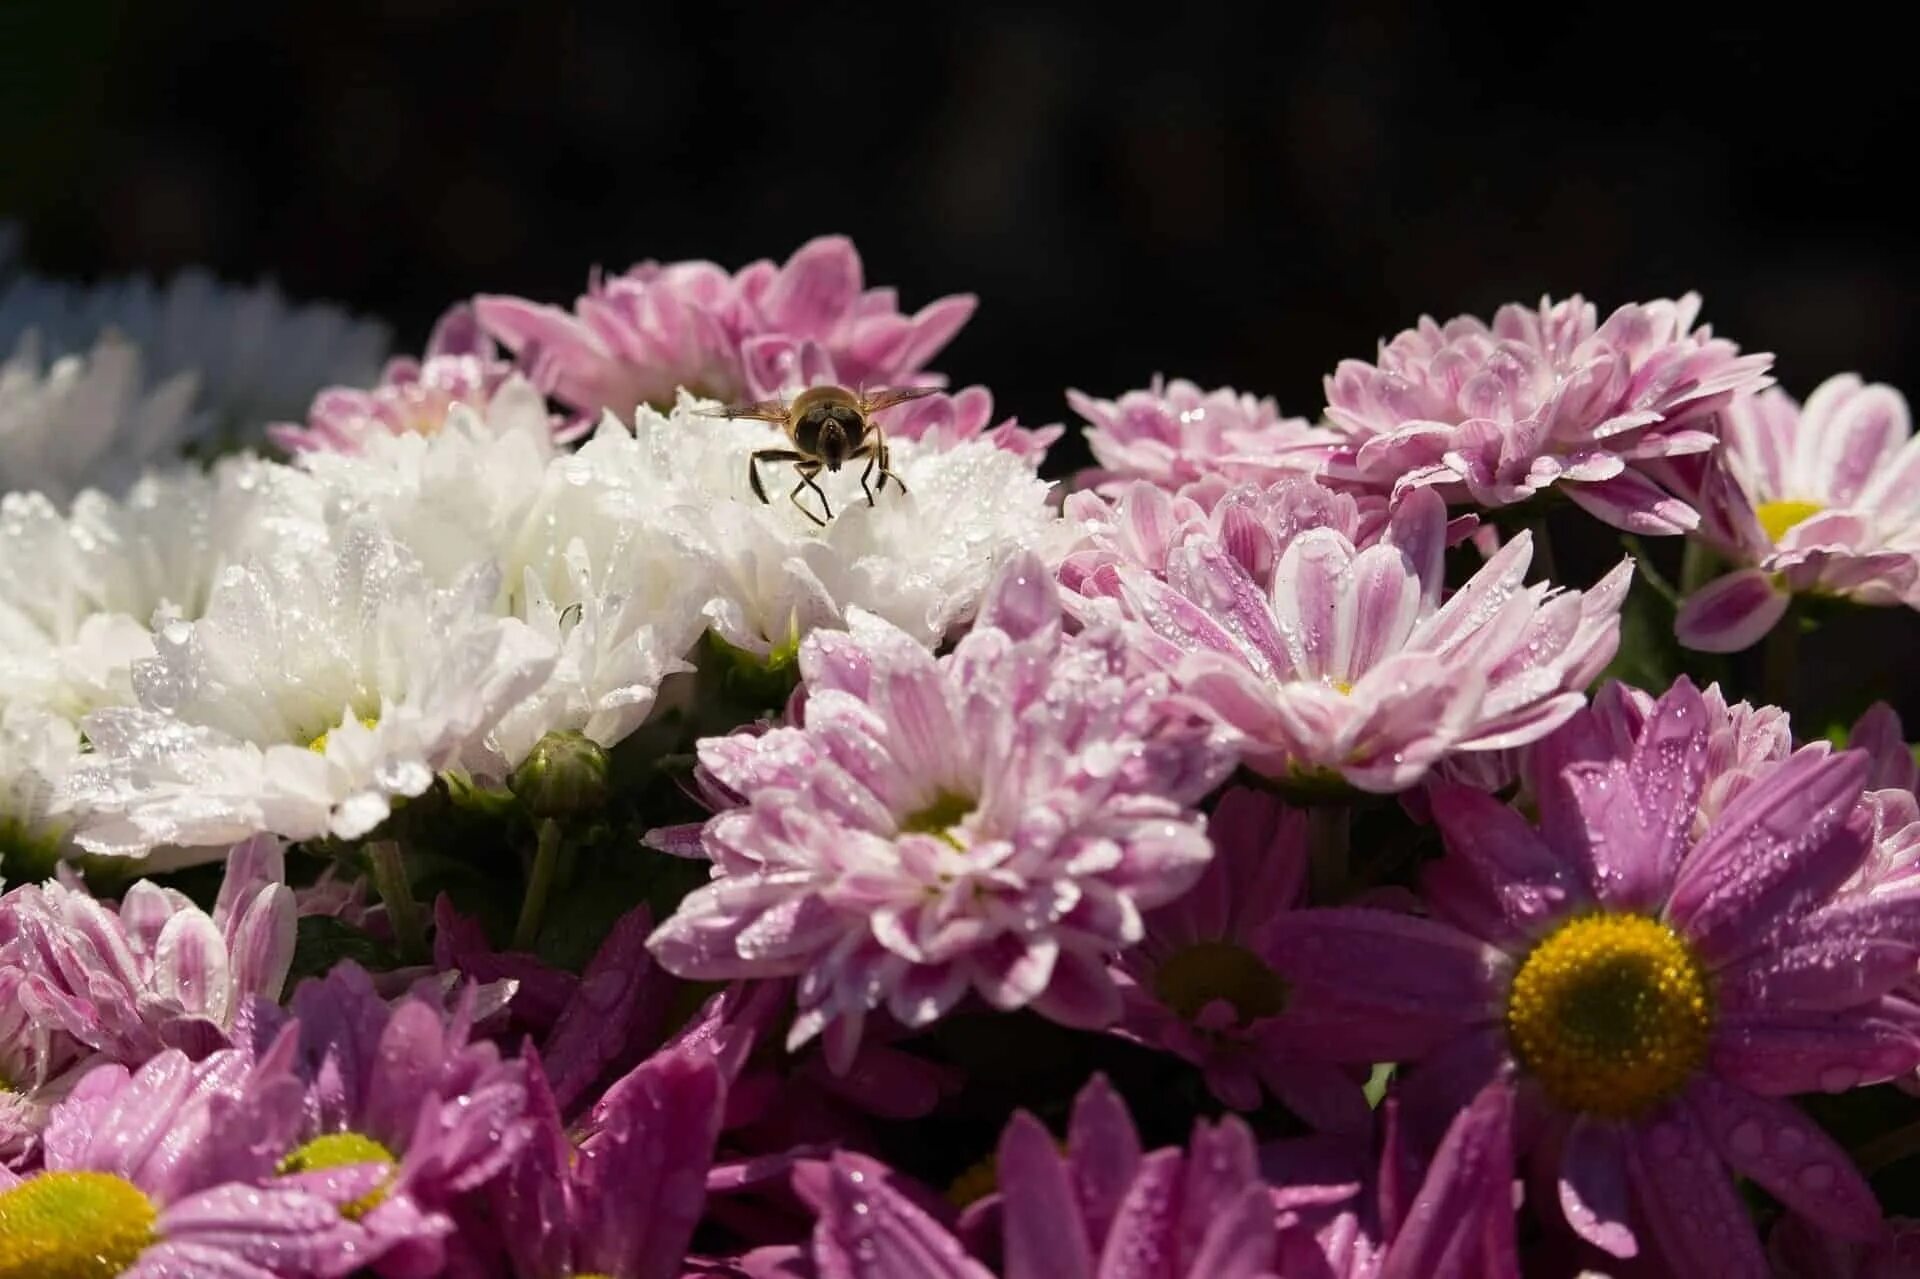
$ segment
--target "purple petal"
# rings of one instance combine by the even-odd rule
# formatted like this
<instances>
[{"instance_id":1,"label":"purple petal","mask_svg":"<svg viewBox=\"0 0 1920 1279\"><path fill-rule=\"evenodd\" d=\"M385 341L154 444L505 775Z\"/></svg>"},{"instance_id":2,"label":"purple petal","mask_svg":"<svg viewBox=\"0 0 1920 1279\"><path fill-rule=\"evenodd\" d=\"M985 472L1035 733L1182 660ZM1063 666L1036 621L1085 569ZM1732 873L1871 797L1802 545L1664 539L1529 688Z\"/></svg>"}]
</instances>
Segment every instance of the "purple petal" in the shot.
<instances>
[{"instance_id":1,"label":"purple petal","mask_svg":"<svg viewBox=\"0 0 1920 1279\"><path fill-rule=\"evenodd\" d=\"M1719 1154L1736 1171L1752 1179L1795 1212L1836 1235L1859 1241L1869 1241L1878 1235L1882 1217L1874 1194L1847 1154L1820 1127L1787 1101L1760 1097L1704 1076L1688 1090L1687 1101Z\"/></svg>"},{"instance_id":2,"label":"purple petal","mask_svg":"<svg viewBox=\"0 0 1920 1279\"><path fill-rule=\"evenodd\" d=\"M1300 911L1275 923L1269 956L1276 969L1295 987L1311 987L1334 1007L1350 1009L1358 1020L1377 1022L1403 1015L1425 1022L1440 1021L1464 1025L1497 1014L1508 961L1500 952L1445 924L1363 908ZM1340 1045L1328 1042L1321 1047L1339 1060Z\"/></svg>"},{"instance_id":3,"label":"purple petal","mask_svg":"<svg viewBox=\"0 0 1920 1279\"><path fill-rule=\"evenodd\" d=\"M1086 1228L1079 1218L1076 1198L1064 1164L1044 1126L1023 1111L1006 1126L998 1146L998 1175L1003 1198L1002 1219L1006 1279L1091 1279L1093 1263Z\"/></svg>"},{"instance_id":4,"label":"purple petal","mask_svg":"<svg viewBox=\"0 0 1920 1279\"><path fill-rule=\"evenodd\" d=\"M1069 1124L1068 1167L1089 1240L1104 1239L1141 1161L1141 1144L1125 1104L1102 1075L1097 1075L1077 1095Z\"/></svg>"},{"instance_id":5,"label":"purple petal","mask_svg":"<svg viewBox=\"0 0 1920 1279\"><path fill-rule=\"evenodd\" d=\"M1780 917L1827 897L1858 867L1867 850L1867 833L1845 820L1859 798L1870 762L1859 752L1824 753L1810 747L1795 754L1761 782L1732 800L1682 869L1667 911L1668 918L1690 935L1710 964L1762 943L1769 925Z\"/></svg>"},{"instance_id":6,"label":"purple petal","mask_svg":"<svg viewBox=\"0 0 1920 1279\"><path fill-rule=\"evenodd\" d=\"M1595 483L1569 483L1561 487L1575 503L1602 522L1626 531L1646 535L1671 535L1689 532L1699 525L1699 515L1689 505L1669 494L1639 473L1630 469L1608 480Z\"/></svg>"},{"instance_id":7,"label":"purple petal","mask_svg":"<svg viewBox=\"0 0 1920 1279\"><path fill-rule=\"evenodd\" d=\"M547 1038L543 1055L557 1103L564 1111L572 1106L628 1043L641 1036L643 1014L651 1010L655 1021L664 1013L670 982L656 970L645 948L652 925L651 911L644 902L619 918L582 974L575 991ZM643 1006L648 993L655 995L650 1009Z\"/></svg>"},{"instance_id":8,"label":"purple petal","mask_svg":"<svg viewBox=\"0 0 1920 1279\"><path fill-rule=\"evenodd\" d=\"M1563 782L1583 820L1589 859L1588 880L1596 899L1616 909L1645 911L1655 907L1690 845L1692 826L1707 765L1707 713L1705 703L1691 683L1682 678L1657 704L1645 722L1628 760L1573 765L1563 772Z\"/></svg>"},{"instance_id":9,"label":"purple petal","mask_svg":"<svg viewBox=\"0 0 1920 1279\"><path fill-rule=\"evenodd\" d=\"M1449 1127L1380 1270L1380 1279L1498 1279L1519 1275L1514 1243L1513 1180L1513 1091L1504 1081L1489 1084Z\"/></svg>"},{"instance_id":10,"label":"purple petal","mask_svg":"<svg viewBox=\"0 0 1920 1279\"><path fill-rule=\"evenodd\" d=\"M813 1234L814 1251L823 1276L833 1279L995 1279L986 1268L968 1257L957 1240L917 1206L870 1174L837 1158L831 1172L826 1202Z\"/></svg>"},{"instance_id":11,"label":"purple petal","mask_svg":"<svg viewBox=\"0 0 1920 1279\"><path fill-rule=\"evenodd\" d=\"M1624 1135L1614 1123L1584 1115L1573 1122L1562 1149L1558 1188L1560 1206L1567 1221L1581 1237L1616 1258L1635 1257L1640 1247L1628 1222L1630 1191L1627 1169L1627 1149Z\"/></svg>"},{"instance_id":12,"label":"purple petal","mask_svg":"<svg viewBox=\"0 0 1920 1279\"><path fill-rule=\"evenodd\" d=\"M1869 1012L1856 1007L1844 1012L1723 1012L1716 1027L1710 1066L1720 1077L1761 1095L1784 1096L1812 1092L1837 1092L1901 1077L1920 1066L1920 1029L1911 1006L1896 1000L1883 1000Z\"/></svg>"},{"instance_id":13,"label":"purple petal","mask_svg":"<svg viewBox=\"0 0 1920 1279\"><path fill-rule=\"evenodd\" d=\"M1058 591L1040 559L1028 550L1012 555L997 571L984 594L976 619L978 625L1002 630L1016 640L1024 640L1060 622L1061 608Z\"/></svg>"},{"instance_id":14,"label":"purple petal","mask_svg":"<svg viewBox=\"0 0 1920 1279\"><path fill-rule=\"evenodd\" d=\"M1440 783L1432 791L1433 815L1446 843L1447 856L1428 870L1427 887L1435 911L1453 922L1474 928L1478 934L1509 945L1526 941L1575 901L1585 898L1585 889L1564 859L1554 853L1515 809L1472 787Z\"/></svg>"},{"instance_id":15,"label":"purple petal","mask_svg":"<svg viewBox=\"0 0 1920 1279\"><path fill-rule=\"evenodd\" d=\"M1675 632L1682 646L1701 651L1722 653L1739 652L1758 642L1783 620L1792 597L1775 585L1772 575L1754 567L1727 574L1706 584L1688 597L1676 615Z\"/></svg>"},{"instance_id":16,"label":"purple petal","mask_svg":"<svg viewBox=\"0 0 1920 1279\"><path fill-rule=\"evenodd\" d=\"M1257 1279L1270 1273L1275 1260L1276 1236L1276 1216L1267 1187L1261 1184L1248 1184L1222 1206L1212 1207L1205 1236L1189 1267L1179 1273L1216 1279Z\"/></svg>"},{"instance_id":17,"label":"purple petal","mask_svg":"<svg viewBox=\"0 0 1920 1279\"><path fill-rule=\"evenodd\" d=\"M1183 1159L1179 1149L1166 1149L1145 1157L1106 1239L1097 1272L1101 1279L1158 1279L1171 1272L1177 1249L1175 1234Z\"/></svg>"},{"instance_id":18,"label":"purple petal","mask_svg":"<svg viewBox=\"0 0 1920 1279\"><path fill-rule=\"evenodd\" d=\"M1751 1218L1726 1171L1691 1112L1676 1102L1640 1124L1628 1143L1630 1173L1637 1209L1659 1244L1658 1251L1673 1273L1687 1275L1766 1276L1767 1270Z\"/></svg>"}]
</instances>

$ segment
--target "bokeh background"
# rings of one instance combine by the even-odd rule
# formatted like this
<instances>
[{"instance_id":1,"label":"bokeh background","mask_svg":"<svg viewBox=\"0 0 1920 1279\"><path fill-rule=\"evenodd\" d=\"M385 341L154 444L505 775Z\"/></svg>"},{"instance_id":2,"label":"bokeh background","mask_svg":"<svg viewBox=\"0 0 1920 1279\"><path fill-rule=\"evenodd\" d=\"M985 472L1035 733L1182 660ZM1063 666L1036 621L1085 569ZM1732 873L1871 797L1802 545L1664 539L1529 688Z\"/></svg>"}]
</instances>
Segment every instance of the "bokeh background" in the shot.
<instances>
[{"instance_id":1,"label":"bokeh background","mask_svg":"<svg viewBox=\"0 0 1920 1279\"><path fill-rule=\"evenodd\" d=\"M1140 14L1116 4L1073 11L994 5L876 11L868 6L629 3L590 8L476 0L345 0L264 5L240 0L0 0L0 216L23 224L23 258L41 272L90 277L205 263L231 278L275 277L294 295L335 298L393 321L402 348L417 346L446 302L483 289L567 302L593 267L699 255L734 267L832 230L855 236L874 282L895 284L910 307L955 290L979 294L980 314L938 363L958 384L983 383L1027 423L1066 419L1065 385L1111 396L1161 372L1273 394L1289 413L1317 413L1322 373L1415 319L1580 290L1603 306L1698 288L1716 330L1778 357L1779 376L1797 394L1844 369L1920 392L1920 217L1902 196L1920 116L1911 52L1880 23L1835 5L1726 19L1701 7L1514 6L1250 5L1194 0ZM1908 630L1848 637L1838 662L1810 663L1808 675L1858 689L1867 652L1911 709L1920 698ZM1597 538L1584 577L1619 550ZM1083 460L1069 436L1054 470Z\"/></svg>"}]
</instances>

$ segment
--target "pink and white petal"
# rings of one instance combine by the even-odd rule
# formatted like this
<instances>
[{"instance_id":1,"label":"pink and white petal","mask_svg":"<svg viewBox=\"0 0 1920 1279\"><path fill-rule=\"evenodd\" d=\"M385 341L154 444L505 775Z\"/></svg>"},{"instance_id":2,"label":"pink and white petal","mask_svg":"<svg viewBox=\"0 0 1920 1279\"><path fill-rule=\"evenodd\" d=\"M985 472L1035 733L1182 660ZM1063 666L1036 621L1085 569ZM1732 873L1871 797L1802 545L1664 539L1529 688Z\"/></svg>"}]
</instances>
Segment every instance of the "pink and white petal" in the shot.
<instances>
[{"instance_id":1,"label":"pink and white petal","mask_svg":"<svg viewBox=\"0 0 1920 1279\"><path fill-rule=\"evenodd\" d=\"M1572 1122L1562 1147L1558 1186L1559 1205L1567 1221L1577 1234L1613 1257L1628 1258L1636 1256L1640 1247L1629 1222L1631 1192L1628 1174L1627 1136L1615 1123L1590 1116L1580 1116Z\"/></svg>"},{"instance_id":2,"label":"pink and white petal","mask_svg":"<svg viewBox=\"0 0 1920 1279\"><path fill-rule=\"evenodd\" d=\"M1861 795L1870 761L1860 752L1829 753L1810 746L1790 757L1760 785L1745 790L1731 801L1682 867L1665 914L1688 934L1708 962L1717 965L1761 943L1777 919L1825 899L1858 868L1867 851L1870 833L1848 817Z\"/></svg>"},{"instance_id":3,"label":"pink and white petal","mask_svg":"<svg viewBox=\"0 0 1920 1279\"><path fill-rule=\"evenodd\" d=\"M1266 595L1222 544L1210 538L1196 536L1175 549L1168 557L1166 568L1168 585L1203 609L1238 640L1254 670L1284 674L1294 665Z\"/></svg>"},{"instance_id":4,"label":"pink and white petal","mask_svg":"<svg viewBox=\"0 0 1920 1279\"><path fill-rule=\"evenodd\" d=\"M1033 1010L1060 1024L1083 1029L1100 1029L1116 1021L1122 1012L1121 995L1100 956L1089 954L1069 946L1061 946L1046 988L1030 1002Z\"/></svg>"},{"instance_id":5,"label":"pink and white petal","mask_svg":"<svg viewBox=\"0 0 1920 1279\"><path fill-rule=\"evenodd\" d=\"M1836 1093L1905 1076L1920 1066L1920 1021L1911 1005L1887 998L1865 1011L1857 1006L1838 1012L1728 1011L1717 1022L1710 1060L1711 1067L1720 1078L1762 1096L1786 1096L1816 1092Z\"/></svg>"},{"instance_id":6,"label":"pink and white petal","mask_svg":"<svg viewBox=\"0 0 1920 1279\"><path fill-rule=\"evenodd\" d=\"M1773 575L1756 568L1746 568L1718 577L1690 595L1676 613L1675 635L1683 646L1703 652L1729 653L1744 650L1766 636L1784 617L1792 597L1775 585Z\"/></svg>"},{"instance_id":7,"label":"pink and white petal","mask_svg":"<svg viewBox=\"0 0 1920 1279\"><path fill-rule=\"evenodd\" d=\"M230 1001L233 990L226 943L210 917L196 909L177 912L164 927L155 946L153 988L157 994L179 1005L186 1012L224 1023L231 1012Z\"/></svg>"},{"instance_id":8,"label":"pink and white petal","mask_svg":"<svg viewBox=\"0 0 1920 1279\"><path fill-rule=\"evenodd\" d=\"M987 948L973 954L968 960L974 989L993 1006L1003 1012L1026 1006L1047 989L1062 951L1058 942L1050 938L1041 938L1025 943L1009 935L997 939Z\"/></svg>"},{"instance_id":9,"label":"pink and white petal","mask_svg":"<svg viewBox=\"0 0 1920 1279\"><path fill-rule=\"evenodd\" d=\"M1336 656L1343 659L1340 667L1332 671L1333 676L1349 683L1401 648L1416 622L1421 602L1421 586L1398 547L1378 545L1363 550L1353 561L1351 570L1353 635L1336 649Z\"/></svg>"},{"instance_id":10,"label":"pink and white petal","mask_svg":"<svg viewBox=\"0 0 1920 1279\"><path fill-rule=\"evenodd\" d=\"M1392 506L1385 542L1399 549L1421 587L1421 602L1429 608L1438 607L1444 587L1444 554L1449 541L1445 500L1432 488L1420 488L1413 491Z\"/></svg>"},{"instance_id":11,"label":"pink and white petal","mask_svg":"<svg viewBox=\"0 0 1920 1279\"><path fill-rule=\"evenodd\" d=\"M1830 506L1851 506L1913 431L1905 399L1891 387L1879 385L1852 388L1850 394L1830 396L1836 378L1816 389L1803 410L1801 428L1803 440L1815 450L1811 468L1821 487L1812 491Z\"/></svg>"},{"instance_id":12,"label":"pink and white petal","mask_svg":"<svg viewBox=\"0 0 1920 1279\"><path fill-rule=\"evenodd\" d=\"M1003 1132L997 1150L997 1171L1002 1200L1001 1221L1006 1279L1093 1279L1093 1260L1087 1228L1080 1219L1078 1201L1067 1170L1047 1129L1026 1112L1017 1113Z\"/></svg>"},{"instance_id":13,"label":"pink and white petal","mask_svg":"<svg viewBox=\"0 0 1920 1279\"><path fill-rule=\"evenodd\" d=\"M1731 1179L1690 1110L1673 1102L1639 1125L1627 1143L1635 1206L1658 1246L1657 1253L1674 1274L1760 1279L1768 1273L1753 1222Z\"/></svg>"},{"instance_id":14,"label":"pink and white petal","mask_svg":"<svg viewBox=\"0 0 1920 1279\"><path fill-rule=\"evenodd\" d=\"M1761 1097L1707 1076L1697 1079L1685 1099L1722 1158L1735 1170L1754 1181L1788 1207L1833 1234L1858 1241L1868 1241L1878 1236L1882 1217L1874 1192L1854 1166L1850 1156L1805 1114L1787 1101Z\"/></svg>"},{"instance_id":15,"label":"pink and white petal","mask_svg":"<svg viewBox=\"0 0 1920 1279\"><path fill-rule=\"evenodd\" d=\"M286 1272L254 1265L216 1246L187 1242L164 1241L143 1251L133 1265L119 1274L121 1279L280 1279Z\"/></svg>"},{"instance_id":16,"label":"pink and white petal","mask_svg":"<svg viewBox=\"0 0 1920 1279\"><path fill-rule=\"evenodd\" d=\"M357 1267L368 1243L364 1230L342 1217L336 1205L324 1197L304 1191L233 1183L195 1194L167 1206L154 1225L157 1236L172 1243L209 1249L267 1269L267 1273L342 1274Z\"/></svg>"},{"instance_id":17,"label":"pink and white petal","mask_svg":"<svg viewBox=\"0 0 1920 1279\"><path fill-rule=\"evenodd\" d=\"M1625 531L1647 535L1675 535L1690 532L1699 525L1699 515L1691 506L1662 489L1637 471L1626 470L1611 479L1595 483L1568 483L1561 487L1576 504L1602 522Z\"/></svg>"},{"instance_id":18,"label":"pink and white petal","mask_svg":"<svg viewBox=\"0 0 1920 1279\"><path fill-rule=\"evenodd\" d=\"M1346 668L1345 656L1351 651L1354 603L1347 588L1354 555L1353 547L1340 534L1328 529L1310 529L1290 543L1275 570L1271 611L1289 654L1296 677L1308 679L1337 678Z\"/></svg>"},{"instance_id":19,"label":"pink and white petal","mask_svg":"<svg viewBox=\"0 0 1920 1279\"><path fill-rule=\"evenodd\" d=\"M814 876L800 872L781 875L748 876L718 880L691 893L649 939L648 948L668 971L692 980L727 980L735 977L795 975L807 969L815 951L840 935L844 928L837 913L809 893ZM749 933L756 941L743 949L740 939Z\"/></svg>"}]
</instances>

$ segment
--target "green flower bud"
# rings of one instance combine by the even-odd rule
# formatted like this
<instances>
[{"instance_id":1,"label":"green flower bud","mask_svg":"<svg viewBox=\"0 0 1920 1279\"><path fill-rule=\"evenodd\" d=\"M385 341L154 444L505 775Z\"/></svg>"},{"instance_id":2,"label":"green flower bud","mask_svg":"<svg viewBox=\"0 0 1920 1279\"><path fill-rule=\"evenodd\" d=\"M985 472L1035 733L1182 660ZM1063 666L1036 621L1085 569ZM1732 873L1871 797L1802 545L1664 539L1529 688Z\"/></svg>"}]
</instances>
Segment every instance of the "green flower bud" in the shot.
<instances>
[{"instance_id":1,"label":"green flower bud","mask_svg":"<svg viewBox=\"0 0 1920 1279\"><path fill-rule=\"evenodd\" d=\"M604 749L578 731L548 732L509 777L510 789L533 816L540 818L563 818L597 811L607 801L608 761Z\"/></svg>"}]
</instances>

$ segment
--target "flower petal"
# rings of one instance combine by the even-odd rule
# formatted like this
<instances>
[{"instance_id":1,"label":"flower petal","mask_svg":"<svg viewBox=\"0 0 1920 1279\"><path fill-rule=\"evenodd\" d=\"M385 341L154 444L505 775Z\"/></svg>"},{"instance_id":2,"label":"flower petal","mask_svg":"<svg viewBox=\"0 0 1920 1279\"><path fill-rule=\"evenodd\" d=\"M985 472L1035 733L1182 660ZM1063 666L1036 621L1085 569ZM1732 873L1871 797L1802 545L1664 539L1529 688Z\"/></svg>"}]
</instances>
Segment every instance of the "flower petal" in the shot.
<instances>
[{"instance_id":1,"label":"flower petal","mask_svg":"<svg viewBox=\"0 0 1920 1279\"><path fill-rule=\"evenodd\" d=\"M1882 1216L1874 1194L1847 1154L1814 1122L1787 1101L1761 1097L1703 1076L1688 1090L1687 1101L1722 1158L1736 1171L1752 1179L1795 1212L1838 1236L1866 1242L1878 1235Z\"/></svg>"},{"instance_id":2,"label":"flower petal","mask_svg":"<svg viewBox=\"0 0 1920 1279\"><path fill-rule=\"evenodd\" d=\"M1755 644L1783 620L1792 597L1774 584L1773 576L1755 567L1720 576L1691 594L1680 607L1675 619L1675 633L1682 646L1700 651L1722 653L1738 652Z\"/></svg>"},{"instance_id":3,"label":"flower petal","mask_svg":"<svg viewBox=\"0 0 1920 1279\"><path fill-rule=\"evenodd\" d=\"M1093 1279L1093 1261L1086 1227L1079 1219L1078 1204L1067 1170L1046 1128L1026 1112L1017 1113L1007 1126L998 1144L997 1169L1002 1197L1002 1226L1006 1279Z\"/></svg>"},{"instance_id":4,"label":"flower petal","mask_svg":"<svg viewBox=\"0 0 1920 1279\"><path fill-rule=\"evenodd\" d=\"M1690 1110L1675 1102L1641 1123L1628 1142L1629 1164L1637 1209L1659 1244L1659 1252L1672 1273L1687 1275L1763 1276L1768 1273L1751 1218L1726 1171Z\"/></svg>"},{"instance_id":5,"label":"flower petal","mask_svg":"<svg viewBox=\"0 0 1920 1279\"><path fill-rule=\"evenodd\" d=\"M1627 1172L1627 1151L1624 1136L1613 1123L1584 1115L1572 1123L1562 1150L1558 1186L1560 1207L1568 1223L1581 1237L1616 1258L1634 1257L1640 1248L1628 1221L1631 1194Z\"/></svg>"}]
</instances>

